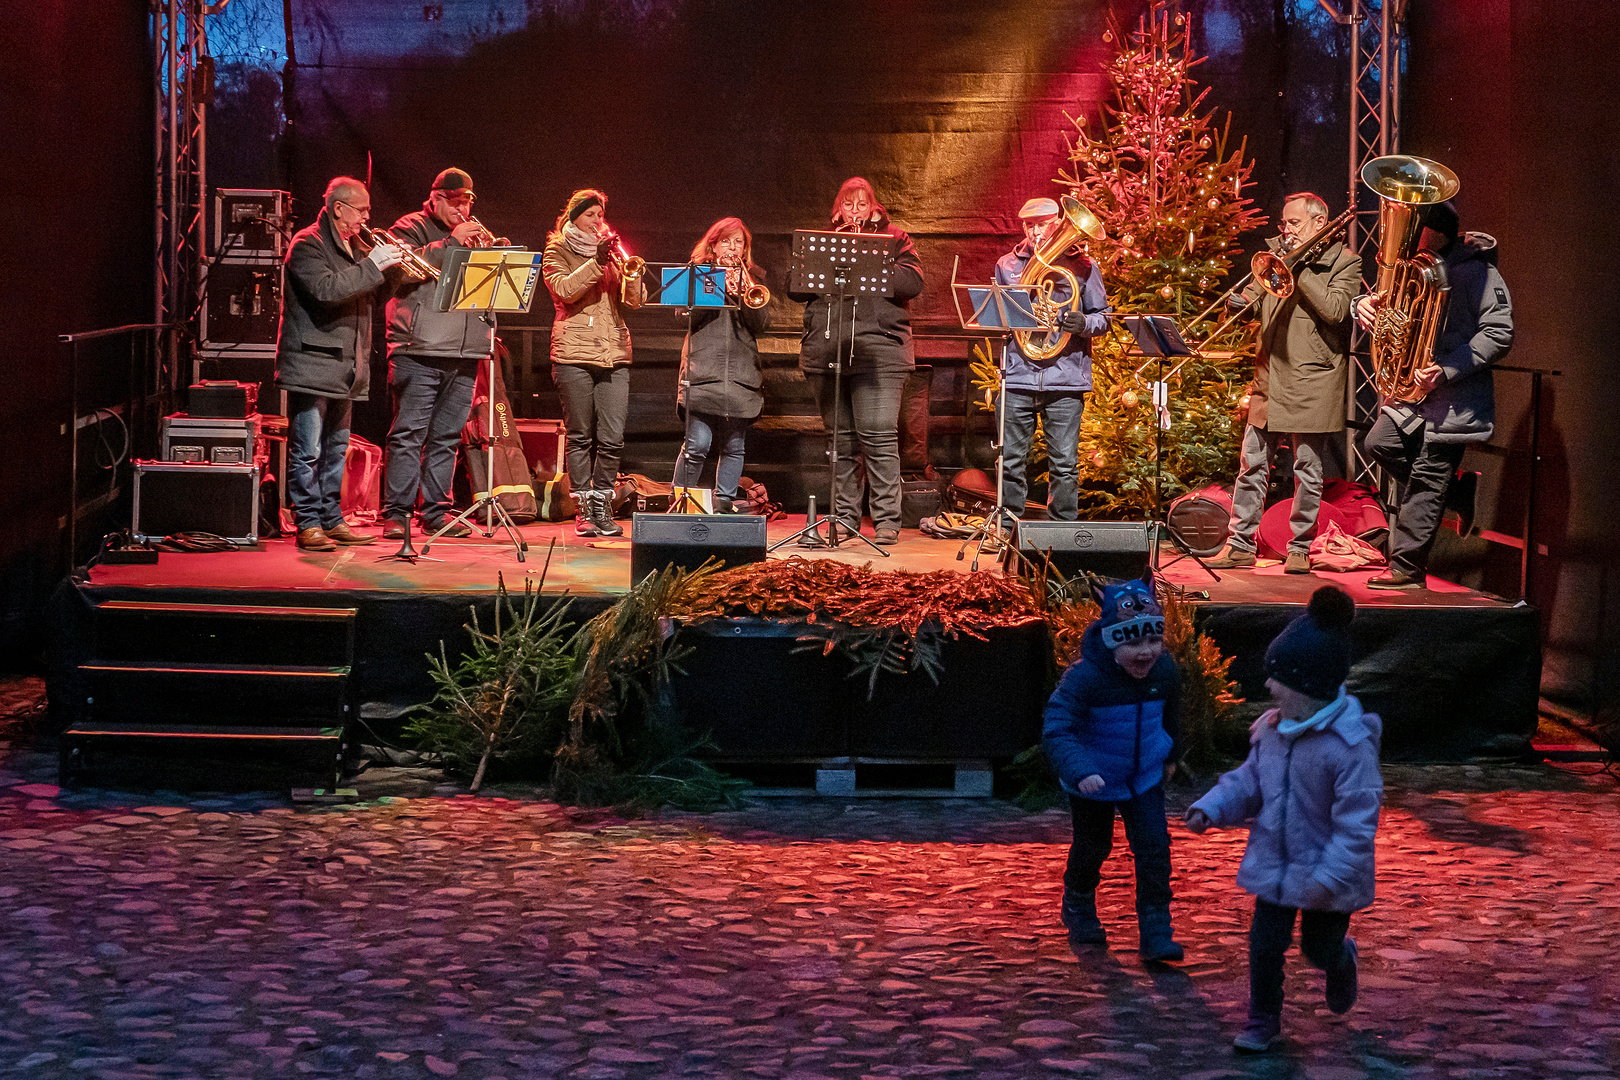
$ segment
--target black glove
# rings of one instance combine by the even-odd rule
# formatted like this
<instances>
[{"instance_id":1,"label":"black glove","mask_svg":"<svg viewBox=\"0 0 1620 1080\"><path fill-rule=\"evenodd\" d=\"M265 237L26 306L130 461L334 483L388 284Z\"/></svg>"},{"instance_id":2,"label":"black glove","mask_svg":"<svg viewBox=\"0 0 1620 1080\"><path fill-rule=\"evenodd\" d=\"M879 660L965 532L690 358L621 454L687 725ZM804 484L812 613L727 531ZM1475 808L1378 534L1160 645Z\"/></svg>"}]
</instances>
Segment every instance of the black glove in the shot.
<instances>
[{"instance_id":1,"label":"black glove","mask_svg":"<svg viewBox=\"0 0 1620 1080\"><path fill-rule=\"evenodd\" d=\"M605 239L599 242L597 250L595 254L595 259L601 266L607 266L612 260L613 241L610 239Z\"/></svg>"},{"instance_id":2,"label":"black glove","mask_svg":"<svg viewBox=\"0 0 1620 1080\"><path fill-rule=\"evenodd\" d=\"M1058 329L1063 332L1073 334L1082 334L1085 330L1085 313L1077 309L1063 312L1058 319Z\"/></svg>"}]
</instances>

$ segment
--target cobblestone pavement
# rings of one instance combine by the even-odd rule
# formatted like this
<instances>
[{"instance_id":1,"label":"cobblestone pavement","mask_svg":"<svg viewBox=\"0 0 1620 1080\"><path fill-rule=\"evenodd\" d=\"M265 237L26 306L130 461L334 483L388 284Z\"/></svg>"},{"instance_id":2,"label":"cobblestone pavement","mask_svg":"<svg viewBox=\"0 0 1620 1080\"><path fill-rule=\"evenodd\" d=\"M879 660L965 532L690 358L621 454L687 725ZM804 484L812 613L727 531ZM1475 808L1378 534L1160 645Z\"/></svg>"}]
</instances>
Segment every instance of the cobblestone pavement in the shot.
<instances>
[{"instance_id":1,"label":"cobblestone pavement","mask_svg":"<svg viewBox=\"0 0 1620 1080\"><path fill-rule=\"evenodd\" d=\"M309 809L273 792L210 796L55 789L54 762L24 731L0 753L0 1075L38 1077L626 1077L1139 1077L1614 1077L1620 1030L1616 911L1620 818L1613 779L1548 768L1392 768L1379 847L1379 901L1351 922L1362 953L1361 1003L1344 1018L1323 1009L1321 976L1291 956L1284 1043L1265 1058L1236 1058L1229 1047L1245 1013L1247 899L1233 884L1243 833L1190 834L1173 824L1177 933L1189 948L1185 964L1147 969L1135 959L1128 862L1121 837L1101 893L1111 948L1077 962L1055 920L1068 818L987 801L774 801L731 813L626 820L517 797L458 797L419 775L395 771L370 780L366 803Z\"/></svg>"}]
</instances>

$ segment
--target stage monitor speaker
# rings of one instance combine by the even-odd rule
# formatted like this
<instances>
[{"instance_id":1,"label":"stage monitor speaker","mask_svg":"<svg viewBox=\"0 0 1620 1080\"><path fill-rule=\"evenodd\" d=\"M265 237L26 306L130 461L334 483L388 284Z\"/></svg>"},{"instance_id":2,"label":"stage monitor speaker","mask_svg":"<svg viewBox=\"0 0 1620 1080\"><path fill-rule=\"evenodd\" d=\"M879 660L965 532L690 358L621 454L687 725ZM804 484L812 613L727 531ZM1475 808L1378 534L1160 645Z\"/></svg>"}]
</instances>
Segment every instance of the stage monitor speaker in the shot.
<instances>
[{"instance_id":1,"label":"stage monitor speaker","mask_svg":"<svg viewBox=\"0 0 1620 1080\"><path fill-rule=\"evenodd\" d=\"M256 465L159 462L136 459L134 467L132 535L138 543L161 539L167 535L189 532L213 533L243 546L257 544L260 470Z\"/></svg>"},{"instance_id":2,"label":"stage monitor speaker","mask_svg":"<svg viewBox=\"0 0 1620 1080\"><path fill-rule=\"evenodd\" d=\"M1018 551L1038 567L1048 555L1055 570L1070 578L1082 570L1108 578L1125 579L1142 577L1149 565L1149 533L1147 524L1136 522L1020 521L1016 527L1014 541Z\"/></svg>"},{"instance_id":3,"label":"stage monitor speaker","mask_svg":"<svg viewBox=\"0 0 1620 1080\"><path fill-rule=\"evenodd\" d=\"M767 545L766 518L757 515L648 514L632 515L631 583L637 583L649 574L671 565L686 569L696 569L712 558L728 567L765 560Z\"/></svg>"}]
</instances>

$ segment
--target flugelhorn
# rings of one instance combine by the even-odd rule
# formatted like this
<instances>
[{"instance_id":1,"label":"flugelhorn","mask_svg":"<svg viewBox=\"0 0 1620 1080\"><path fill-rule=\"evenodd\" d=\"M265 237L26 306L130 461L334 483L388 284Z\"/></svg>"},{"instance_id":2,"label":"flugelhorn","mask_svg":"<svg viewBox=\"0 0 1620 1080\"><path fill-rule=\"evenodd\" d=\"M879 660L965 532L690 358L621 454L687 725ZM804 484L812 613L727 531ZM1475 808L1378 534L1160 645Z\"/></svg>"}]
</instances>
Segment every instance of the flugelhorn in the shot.
<instances>
[{"instance_id":1,"label":"flugelhorn","mask_svg":"<svg viewBox=\"0 0 1620 1080\"><path fill-rule=\"evenodd\" d=\"M728 292L734 292L745 306L755 309L764 307L770 303L771 294L767 287L755 280L749 272L746 260L740 259L733 263L721 264L729 270L736 270L739 276L736 290L731 288L728 273Z\"/></svg>"},{"instance_id":2,"label":"flugelhorn","mask_svg":"<svg viewBox=\"0 0 1620 1080\"><path fill-rule=\"evenodd\" d=\"M370 248L376 247L378 243L386 243L400 248L404 254L399 265L407 278L417 281L438 280L440 276L440 271L414 250L412 246L385 229L371 229L363 225L360 229L360 238Z\"/></svg>"}]
</instances>

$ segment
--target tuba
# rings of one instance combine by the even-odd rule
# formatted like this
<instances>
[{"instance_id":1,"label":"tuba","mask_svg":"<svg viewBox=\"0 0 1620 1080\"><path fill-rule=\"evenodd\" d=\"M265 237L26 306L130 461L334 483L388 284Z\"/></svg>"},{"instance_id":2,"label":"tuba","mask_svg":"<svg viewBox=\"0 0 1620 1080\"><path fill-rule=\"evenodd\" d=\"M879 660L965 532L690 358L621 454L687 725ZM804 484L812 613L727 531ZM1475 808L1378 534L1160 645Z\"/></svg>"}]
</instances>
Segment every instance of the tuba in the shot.
<instances>
[{"instance_id":1,"label":"tuba","mask_svg":"<svg viewBox=\"0 0 1620 1080\"><path fill-rule=\"evenodd\" d=\"M1374 384L1381 396L1410 405L1426 397L1416 386L1415 372L1431 365L1435 343L1445 317L1449 290L1441 260L1429 252L1416 250L1421 208L1450 199L1461 186L1454 172L1437 162L1415 156L1394 155L1375 158L1361 169L1361 181L1380 197L1377 294L1381 299L1370 331Z\"/></svg>"},{"instance_id":2,"label":"tuba","mask_svg":"<svg viewBox=\"0 0 1620 1080\"><path fill-rule=\"evenodd\" d=\"M1082 235L1098 241L1104 237L1103 226L1096 216L1071 195L1064 195L1060 201L1061 214L1056 229L1035 251L1027 263L1018 285L1035 291L1033 310L1045 329L1037 330L1014 330L1013 335L1023 355L1033 360L1046 360L1057 356L1067 348L1071 334L1057 330L1058 319L1062 314L1079 309L1082 302L1082 284L1071 270L1055 265L1055 260L1072 248ZM1063 303L1053 302L1052 297L1057 285L1057 279L1064 281L1069 289L1069 299Z\"/></svg>"}]
</instances>

